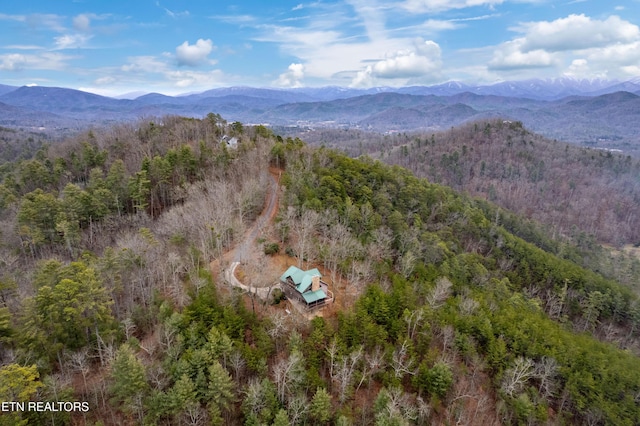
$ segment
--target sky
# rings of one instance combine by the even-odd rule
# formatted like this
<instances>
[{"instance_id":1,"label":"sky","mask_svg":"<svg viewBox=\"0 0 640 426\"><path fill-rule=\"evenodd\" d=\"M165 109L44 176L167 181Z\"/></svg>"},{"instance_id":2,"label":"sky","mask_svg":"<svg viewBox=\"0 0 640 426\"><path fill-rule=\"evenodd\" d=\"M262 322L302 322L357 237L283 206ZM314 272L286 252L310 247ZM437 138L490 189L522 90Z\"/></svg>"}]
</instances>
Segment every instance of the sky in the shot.
<instances>
[{"instance_id":1,"label":"sky","mask_svg":"<svg viewBox=\"0 0 640 426\"><path fill-rule=\"evenodd\" d=\"M197 92L219 87L244 86L283 88L333 86L364 88L382 86L430 85L453 81L475 84L489 84L501 81L564 77L619 80L640 79L640 0L325 0L307 2L289 1L239 0L234 2L170 0L33 0L22 2L0 0L0 84L16 86L31 85L66 87L111 96L134 92L156 92L172 95Z\"/></svg>"}]
</instances>

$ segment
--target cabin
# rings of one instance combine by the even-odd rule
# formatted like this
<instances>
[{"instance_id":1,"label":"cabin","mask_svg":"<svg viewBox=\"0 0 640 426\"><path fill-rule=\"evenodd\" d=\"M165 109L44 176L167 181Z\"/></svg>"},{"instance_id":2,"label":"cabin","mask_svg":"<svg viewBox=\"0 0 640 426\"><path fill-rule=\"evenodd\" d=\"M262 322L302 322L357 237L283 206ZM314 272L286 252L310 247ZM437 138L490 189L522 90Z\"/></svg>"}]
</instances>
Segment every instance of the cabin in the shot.
<instances>
[{"instance_id":1,"label":"cabin","mask_svg":"<svg viewBox=\"0 0 640 426\"><path fill-rule=\"evenodd\" d=\"M288 299L296 300L306 305L307 309L317 308L333 301L333 293L328 290L328 285L322 280L322 276L317 268L305 271L291 265L281 276L280 280L282 284L283 290Z\"/></svg>"}]
</instances>

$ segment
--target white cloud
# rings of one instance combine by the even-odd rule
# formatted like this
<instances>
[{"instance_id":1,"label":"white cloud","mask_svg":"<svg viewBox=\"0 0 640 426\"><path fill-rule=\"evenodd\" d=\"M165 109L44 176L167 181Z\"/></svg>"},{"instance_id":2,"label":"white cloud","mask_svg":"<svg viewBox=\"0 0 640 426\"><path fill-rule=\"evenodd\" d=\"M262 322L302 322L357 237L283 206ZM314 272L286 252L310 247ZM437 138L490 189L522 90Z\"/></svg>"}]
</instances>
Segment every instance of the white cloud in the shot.
<instances>
[{"instance_id":1,"label":"white cloud","mask_svg":"<svg viewBox=\"0 0 640 426\"><path fill-rule=\"evenodd\" d=\"M595 62L605 62L614 65L627 65L631 63L635 63L640 61L640 40L632 43L623 44L621 43L611 45L603 48L591 49L584 51L590 61Z\"/></svg>"},{"instance_id":2,"label":"white cloud","mask_svg":"<svg viewBox=\"0 0 640 426\"><path fill-rule=\"evenodd\" d=\"M85 46L88 41L93 37L85 34L68 34L60 36L54 38L55 46L55 50L70 49L81 48Z\"/></svg>"},{"instance_id":3,"label":"white cloud","mask_svg":"<svg viewBox=\"0 0 640 426\"><path fill-rule=\"evenodd\" d=\"M41 46L35 45L8 45L3 48L17 50L43 50L45 49Z\"/></svg>"},{"instance_id":4,"label":"white cloud","mask_svg":"<svg viewBox=\"0 0 640 426\"><path fill-rule=\"evenodd\" d=\"M138 56L128 58L128 63L122 66L121 70L128 73L130 72L135 73L159 73L163 72L167 69L167 65L163 62L152 56Z\"/></svg>"},{"instance_id":5,"label":"white cloud","mask_svg":"<svg viewBox=\"0 0 640 426\"><path fill-rule=\"evenodd\" d=\"M4 20L21 22L25 22L26 20L26 16L22 15L11 15L0 13L0 20Z\"/></svg>"},{"instance_id":6,"label":"white cloud","mask_svg":"<svg viewBox=\"0 0 640 426\"><path fill-rule=\"evenodd\" d=\"M357 71L362 69L368 58L380 58L381 53L398 51L411 45L411 41L406 39L393 39L385 38L374 41L364 40L360 37L347 37L335 27L354 25L349 21L345 21L344 16L331 16L320 19L316 19L303 27L268 25L263 25L256 27L261 33L253 39L258 42L273 43L278 45L282 54L298 58L298 63L304 63L305 79L317 79L326 80L344 77L344 83L349 83Z\"/></svg>"},{"instance_id":7,"label":"white cloud","mask_svg":"<svg viewBox=\"0 0 640 426\"><path fill-rule=\"evenodd\" d=\"M156 1L156 6L164 10L166 14L170 17L176 19L174 18L186 17L190 15L190 12L187 10L180 12L173 11L161 5L160 2Z\"/></svg>"},{"instance_id":8,"label":"white cloud","mask_svg":"<svg viewBox=\"0 0 640 426\"><path fill-rule=\"evenodd\" d=\"M257 41L264 42L272 42L281 44L286 51L290 49L297 50L311 49L316 50L330 44L339 42L341 35L339 32L333 30L309 28L309 29L285 26L267 25L262 25L258 27L264 33L254 39Z\"/></svg>"},{"instance_id":9,"label":"white cloud","mask_svg":"<svg viewBox=\"0 0 640 426\"><path fill-rule=\"evenodd\" d=\"M631 66L627 66L620 68L630 77L636 77L640 75L640 65L629 65Z\"/></svg>"},{"instance_id":10,"label":"white cloud","mask_svg":"<svg viewBox=\"0 0 640 426\"><path fill-rule=\"evenodd\" d=\"M440 12L455 9L461 9L478 6L485 6L492 7L496 5L502 4L505 0L406 0L403 5L405 9L413 13Z\"/></svg>"},{"instance_id":11,"label":"white cloud","mask_svg":"<svg viewBox=\"0 0 640 426\"><path fill-rule=\"evenodd\" d=\"M73 18L73 25L76 30L81 31L89 31L91 23L91 20L89 15L85 14L80 14Z\"/></svg>"},{"instance_id":12,"label":"white cloud","mask_svg":"<svg viewBox=\"0 0 640 426\"><path fill-rule=\"evenodd\" d=\"M10 54L0 55L0 70L7 71L20 71L26 69L53 70L61 70L67 68L67 61L73 57L51 52L45 52L39 55L23 54L14 53Z\"/></svg>"},{"instance_id":13,"label":"white cloud","mask_svg":"<svg viewBox=\"0 0 640 426\"><path fill-rule=\"evenodd\" d=\"M208 55L213 51L214 47L212 41L209 39L198 39L194 45L191 45L186 41L176 48L176 56L179 65L194 66L200 65L207 61Z\"/></svg>"},{"instance_id":14,"label":"white cloud","mask_svg":"<svg viewBox=\"0 0 640 426\"><path fill-rule=\"evenodd\" d=\"M602 20L594 19L584 15L571 15L552 21L544 21L523 23L511 29L522 34L521 36L496 47L488 64L488 69L495 71L512 71L541 68L555 69L567 75L574 75L584 77L601 77L618 78L625 66L637 65L640 60L640 31L639 27L614 15Z\"/></svg>"},{"instance_id":15,"label":"white cloud","mask_svg":"<svg viewBox=\"0 0 640 426\"><path fill-rule=\"evenodd\" d=\"M63 22L65 18L61 16L52 14L33 14L26 16L25 21L31 28L36 30L45 29L52 30L59 33L66 31L66 29Z\"/></svg>"},{"instance_id":16,"label":"white cloud","mask_svg":"<svg viewBox=\"0 0 640 426\"><path fill-rule=\"evenodd\" d=\"M28 62L28 55L18 54L8 54L0 56L0 70L9 71L15 71L23 69Z\"/></svg>"},{"instance_id":17,"label":"white cloud","mask_svg":"<svg viewBox=\"0 0 640 426\"><path fill-rule=\"evenodd\" d=\"M640 41L626 44L619 43L602 48L589 49L582 52L589 65L592 75L598 76L603 75L613 78L625 78L638 76L637 69L640 65Z\"/></svg>"},{"instance_id":18,"label":"white cloud","mask_svg":"<svg viewBox=\"0 0 640 426\"><path fill-rule=\"evenodd\" d=\"M608 46L615 43L628 43L640 39L640 30L637 26L614 15L609 17L605 20L595 20L583 14L579 15L573 15L553 21L532 22L522 24L514 30L525 33L525 41L522 45L523 51L531 51L541 49L553 52L585 49Z\"/></svg>"},{"instance_id":19,"label":"white cloud","mask_svg":"<svg viewBox=\"0 0 640 426\"><path fill-rule=\"evenodd\" d=\"M210 18L216 20L224 23L236 25L242 25L249 24L257 22L256 18L250 15L215 15Z\"/></svg>"},{"instance_id":20,"label":"white cloud","mask_svg":"<svg viewBox=\"0 0 640 426\"><path fill-rule=\"evenodd\" d=\"M383 60L377 61L373 65L369 65L362 71L358 72L352 83L352 87L368 87L377 84L377 79L385 79L389 80L400 79L409 79L434 80L440 77L440 73L442 65L441 56L441 50L438 44L432 41L425 41L419 40L414 45L414 49L401 50L389 55Z\"/></svg>"},{"instance_id":21,"label":"white cloud","mask_svg":"<svg viewBox=\"0 0 640 426\"><path fill-rule=\"evenodd\" d=\"M603 70L599 72L591 67L589 61L585 59L581 58L582 59L574 59L564 73L564 75L572 77L579 79L586 78L596 78L608 79L607 71Z\"/></svg>"},{"instance_id":22,"label":"white cloud","mask_svg":"<svg viewBox=\"0 0 640 426\"><path fill-rule=\"evenodd\" d=\"M283 87L295 88L302 87L302 81L304 77L304 65L299 63L291 63L286 72L281 74L274 84L278 86Z\"/></svg>"},{"instance_id":23,"label":"white cloud","mask_svg":"<svg viewBox=\"0 0 640 426\"><path fill-rule=\"evenodd\" d=\"M523 51L522 45L527 41L523 39L517 39L510 42L504 43L499 49L495 51L492 60L488 63L489 69L496 70L522 69L529 68L537 68L550 67L557 63L553 55L545 50L540 49L528 51Z\"/></svg>"},{"instance_id":24,"label":"white cloud","mask_svg":"<svg viewBox=\"0 0 640 426\"><path fill-rule=\"evenodd\" d=\"M425 21L422 27L426 30L433 33L448 30L452 30L460 28L460 24L450 20L438 20L430 19Z\"/></svg>"},{"instance_id":25,"label":"white cloud","mask_svg":"<svg viewBox=\"0 0 640 426\"><path fill-rule=\"evenodd\" d=\"M99 78L94 81L94 84L101 86L108 85L110 85L116 82L118 80L112 76L108 76L100 78Z\"/></svg>"},{"instance_id":26,"label":"white cloud","mask_svg":"<svg viewBox=\"0 0 640 426\"><path fill-rule=\"evenodd\" d=\"M373 41L384 39L386 36L385 15L379 6L378 7L375 1L369 0L346 0L346 2L352 6L365 29L368 38Z\"/></svg>"},{"instance_id":27,"label":"white cloud","mask_svg":"<svg viewBox=\"0 0 640 426\"><path fill-rule=\"evenodd\" d=\"M165 73L166 77L174 82L175 86L179 88L184 88L197 86L198 87L209 87L219 85L225 81L224 75L219 69L206 72L188 71L173 71Z\"/></svg>"}]
</instances>

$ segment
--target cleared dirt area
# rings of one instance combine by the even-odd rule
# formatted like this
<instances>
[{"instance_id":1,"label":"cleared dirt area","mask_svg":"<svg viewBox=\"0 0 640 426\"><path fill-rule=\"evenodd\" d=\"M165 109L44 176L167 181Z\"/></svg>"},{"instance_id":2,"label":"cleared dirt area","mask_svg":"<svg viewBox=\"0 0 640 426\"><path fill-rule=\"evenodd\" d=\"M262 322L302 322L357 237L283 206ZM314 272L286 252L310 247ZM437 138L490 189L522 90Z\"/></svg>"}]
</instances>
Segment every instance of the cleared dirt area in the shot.
<instances>
[{"instance_id":1,"label":"cleared dirt area","mask_svg":"<svg viewBox=\"0 0 640 426\"><path fill-rule=\"evenodd\" d=\"M258 289L254 291L258 297L268 294L270 300L273 293L269 293L267 288L274 288L279 282L279 277L289 266L294 265L306 269L317 268L323 276L323 280L329 284L329 290L333 292L335 298L334 302L311 312L306 312L302 306L296 306L290 301L285 301L268 309L262 304L262 312L284 311L290 314L301 315L309 319L315 316L332 317L340 310L350 309L359 292L351 286L346 278L338 275L335 283L330 280L331 271L326 270L322 264L305 262L299 266L297 258L286 255L282 246L279 253L265 256L263 243L268 242L279 242L277 233L274 225L280 203L281 190L279 182L282 171L276 168L269 168L270 182L263 210L260 215L246 232L244 237L235 247L224 254L223 258L211 262L210 267L213 275L220 282L232 283L241 288L247 293L247 300L252 289ZM254 302L247 302L253 306ZM233 277L229 275L233 271Z\"/></svg>"}]
</instances>

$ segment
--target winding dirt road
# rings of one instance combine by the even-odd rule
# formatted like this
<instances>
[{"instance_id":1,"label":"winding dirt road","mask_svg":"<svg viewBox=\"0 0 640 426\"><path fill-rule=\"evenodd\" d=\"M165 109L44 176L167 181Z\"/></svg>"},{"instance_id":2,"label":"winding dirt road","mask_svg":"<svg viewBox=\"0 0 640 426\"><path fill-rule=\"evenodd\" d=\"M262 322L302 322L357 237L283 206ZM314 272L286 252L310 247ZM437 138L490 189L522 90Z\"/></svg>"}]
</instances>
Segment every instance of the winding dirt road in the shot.
<instances>
[{"instance_id":1,"label":"winding dirt road","mask_svg":"<svg viewBox=\"0 0 640 426\"><path fill-rule=\"evenodd\" d=\"M264 229L273 219L277 213L279 181L279 171L273 171L269 173L270 179L266 198L265 207L250 229L246 233L241 243L230 253L233 259L229 268L224 271L224 277L226 282L231 285L253 294L264 300L267 300L273 288L279 287L278 282L269 287L253 287L242 284L235 275L235 269L242 263L250 262L253 257L251 252L255 250L255 241Z\"/></svg>"},{"instance_id":2,"label":"winding dirt road","mask_svg":"<svg viewBox=\"0 0 640 426\"><path fill-rule=\"evenodd\" d=\"M238 262L243 263L252 258L250 254L255 242L256 238L275 215L278 203L278 178L274 174L270 173L270 181L267 193L267 204L260 215L252 226L247 232L242 242L236 247L233 259L233 262Z\"/></svg>"}]
</instances>

